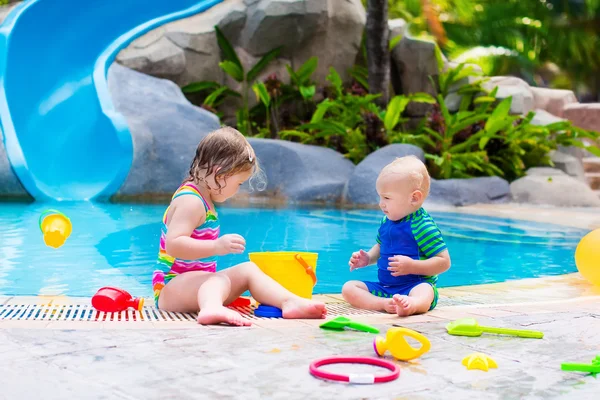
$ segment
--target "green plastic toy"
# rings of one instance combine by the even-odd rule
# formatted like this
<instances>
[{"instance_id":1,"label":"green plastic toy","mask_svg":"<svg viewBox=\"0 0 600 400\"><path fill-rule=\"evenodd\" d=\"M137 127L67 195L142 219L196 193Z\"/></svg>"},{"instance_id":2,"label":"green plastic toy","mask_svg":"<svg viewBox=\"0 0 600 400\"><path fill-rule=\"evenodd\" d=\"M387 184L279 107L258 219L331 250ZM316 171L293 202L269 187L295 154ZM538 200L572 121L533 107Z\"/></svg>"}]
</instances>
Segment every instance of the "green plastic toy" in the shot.
<instances>
[{"instance_id":1,"label":"green plastic toy","mask_svg":"<svg viewBox=\"0 0 600 400\"><path fill-rule=\"evenodd\" d=\"M561 369L564 371L569 371L584 372L591 373L595 378L600 372L600 355L598 355L592 360L591 364L564 363L561 364Z\"/></svg>"},{"instance_id":2,"label":"green plastic toy","mask_svg":"<svg viewBox=\"0 0 600 400\"><path fill-rule=\"evenodd\" d=\"M346 327L352 329L365 332L374 333L379 333L380 331L376 328L369 325L364 324L353 321L346 317L340 316L335 318L320 325L320 328L324 329L340 331L345 330Z\"/></svg>"},{"instance_id":3,"label":"green plastic toy","mask_svg":"<svg viewBox=\"0 0 600 400\"><path fill-rule=\"evenodd\" d=\"M543 333L538 331L512 329L480 326L474 318L464 318L451 322L446 325L446 328L449 334L459 336L464 336L475 337L480 336L484 333L489 333L509 335L524 338L534 338L539 339L543 338Z\"/></svg>"}]
</instances>

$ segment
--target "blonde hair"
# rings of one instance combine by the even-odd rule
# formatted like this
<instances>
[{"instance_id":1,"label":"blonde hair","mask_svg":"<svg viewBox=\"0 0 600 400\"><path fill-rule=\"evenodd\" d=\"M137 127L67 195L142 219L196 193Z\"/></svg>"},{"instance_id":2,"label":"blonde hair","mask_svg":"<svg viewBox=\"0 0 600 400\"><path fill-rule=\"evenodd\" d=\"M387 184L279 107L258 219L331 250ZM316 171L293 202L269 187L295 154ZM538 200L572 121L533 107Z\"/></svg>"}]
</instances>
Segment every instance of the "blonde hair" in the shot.
<instances>
[{"instance_id":1,"label":"blonde hair","mask_svg":"<svg viewBox=\"0 0 600 400\"><path fill-rule=\"evenodd\" d=\"M420 190L423 194L425 199L428 196L430 188L430 176L424 163L420 159L412 155L397 158L382 169L380 176L388 174L397 174L401 177L405 177L409 179L414 189Z\"/></svg>"},{"instance_id":2,"label":"blonde hair","mask_svg":"<svg viewBox=\"0 0 600 400\"><path fill-rule=\"evenodd\" d=\"M214 173L217 190L223 189L217 178L227 178L242 172L253 171L249 183L251 191L255 185L259 191L266 187L266 180L253 148L244 136L234 128L228 127L223 127L212 132L202 139L198 145L195 156L191 164L187 181L202 182L211 190L205 178Z\"/></svg>"}]
</instances>

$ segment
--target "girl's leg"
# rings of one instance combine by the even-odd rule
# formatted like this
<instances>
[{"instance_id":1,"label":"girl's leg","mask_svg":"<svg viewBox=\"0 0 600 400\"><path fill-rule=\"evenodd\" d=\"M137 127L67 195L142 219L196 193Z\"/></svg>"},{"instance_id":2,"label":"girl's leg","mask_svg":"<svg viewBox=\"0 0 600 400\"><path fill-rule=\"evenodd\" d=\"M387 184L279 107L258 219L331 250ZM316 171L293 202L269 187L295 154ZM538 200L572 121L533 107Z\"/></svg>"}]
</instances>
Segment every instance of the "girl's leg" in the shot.
<instances>
[{"instance_id":1,"label":"girl's leg","mask_svg":"<svg viewBox=\"0 0 600 400\"><path fill-rule=\"evenodd\" d=\"M282 309L283 318L309 319L324 318L326 314L325 304L323 303L302 298L290 292L263 272L253 262L246 262L219 272L221 274L228 276L231 283L231 289L228 297L225 302L226 305L234 300L245 291L249 290L252 295L258 302L277 307Z\"/></svg>"},{"instance_id":2,"label":"girl's leg","mask_svg":"<svg viewBox=\"0 0 600 400\"><path fill-rule=\"evenodd\" d=\"M395 302L390 298L385 298L376 296L370 293L366 284L361 281L347 281L342 288L342 294L344 299L353 306L359 308L368 310L385 311L394 314L397 312Z\"/></svg>"},{"instance_id":3,"label":"girl's leg","mask_svg":"<svg viewBox=\"0 0 600 400\"><path fill-rule=\"evenodd\" d=\"M243 320L240 314L223 306L223 302L229 296L231 289L231 282L227 276L206 272L192 271L177 276L170 281L162 290L159 297L159 308L167 311L180 312L198 312L198 322L204 324L211 324L228 323L232 325L250 325L250 321Z\"/></svg>"}]
</instances>

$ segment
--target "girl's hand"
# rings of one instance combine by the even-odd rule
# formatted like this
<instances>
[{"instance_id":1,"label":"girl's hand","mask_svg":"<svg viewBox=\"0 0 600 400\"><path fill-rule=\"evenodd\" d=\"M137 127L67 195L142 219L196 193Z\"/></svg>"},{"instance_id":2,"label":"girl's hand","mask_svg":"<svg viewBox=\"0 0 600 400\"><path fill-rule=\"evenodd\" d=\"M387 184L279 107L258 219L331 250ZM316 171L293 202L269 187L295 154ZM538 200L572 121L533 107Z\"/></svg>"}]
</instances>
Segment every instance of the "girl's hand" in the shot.
<instances>
[{"instance_id":1,"label":"girl's hand","mask_svg":"<svg viewBox=\"0 0 600 400\"><path fill-rule=\"evenodd\" d=\"M399 255L388 258L389 264L388 271L390 271L392 276L396 277L403 275L408 275L413 273L413 267L415 262L412 258L405 256Z\"/></svg>"},{"instance_id":2,"label":"girl's hand","mask_svg":"<svg viewBox=\"0 0 600 400\"><path fill-rule=\"evenodd\" d=\"M361 249L360 251L356 252L353 253L349 261L350 271L352 271L355 269L363 268L369 265L370 263L370 257L368 253Z\"/></svg>"},{"instance_id":3,"label":"girl's hand","mask_svg":"<svg viewBox=\"0 0 600 400\"><path fill-rule=\"evenodd\" d=\"M237 234L227 234L222 236L217 239L215 245L215 249L216 255L236 254L240 254L244 252L246 243L244 238Z\"/></svg>"}]
</instances>

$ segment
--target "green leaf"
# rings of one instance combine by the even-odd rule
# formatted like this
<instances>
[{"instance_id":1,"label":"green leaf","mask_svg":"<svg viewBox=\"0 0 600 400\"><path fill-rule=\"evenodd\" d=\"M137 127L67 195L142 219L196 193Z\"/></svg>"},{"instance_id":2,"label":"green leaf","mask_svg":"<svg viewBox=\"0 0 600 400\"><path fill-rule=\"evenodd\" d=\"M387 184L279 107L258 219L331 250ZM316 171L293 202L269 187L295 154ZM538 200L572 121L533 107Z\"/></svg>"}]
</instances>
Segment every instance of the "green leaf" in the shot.
<instances>
[{"instance_id":1,"label":"green leaf","mask_svg":"<svg viewBox=\"0 0 600 400\"><path fill-rule=\"evenodd\" d=\"M220 62L219 65L223 70L235 80L238 82L243 82L244 80L244 74L243 70L238 67L234 62L228 60L226 61Z\"/></svg>"},{"instance_id":2,"label":"green leaf","mask_svg":"<svg viewBox=\"0 0 600 400\"><path fill-rule=\"evenodd\" d=\"M600 157L600 148L599 148L595 146L586 146L585 149L594 155L598 157Z\"/></svg>"},{"instance_id":3,"label":"green leaf","mask_svg":"<svg viewBox=\"0 0 600 400\"><path fill-rule=\"evenodd\" d=\"M211 81L203 81L199 82L196 82L189 84L185 86L180 89L185 93L193 93L211 89L215 90L221 86L219 83Z\"/></svg>"},{"instance_id":4,"label":"green leaf","mask_svg":"<svg viewBox=\"0 0 600 400\"><path fill-rule=\"evenodd\" d=\"M394 96L388 105L385 115L384 122L384 126L387 131L390 131L394 129L398 123L400 118L406 107L409 103L410 99L405 96L398 95L400 96Z\"/></svg>"},{"instance_id":5,"label":"green leaf","mask_svg":"<svg viewBox=\"0 0 600 400\"><path fill-rule=\"evenodd\" d=\"M281 51L283 47L277 47L264 55L250 70L247 75L248 82L253 82L258 76L268 65L271 62L276 58L277 58Z\"/></svg>"},{"instance_id":6,"label":"green leaf","mask_svg":"<svg viewBox=\"0 0 600 400\"><path fill-rule=\"evenodd\" d=\"M300 85L299 90L303 98L308 101L308 100L312 100L316 92L316 88L315 84L310 86L301 86Z\"/></svg>"},{"instance_id":7,"label":"green leaf","mask_svg":"<svg viewBox=\"0 0 600 400\"><path fill-rule=\"evenodd\" d=\"M252 87L253 90L256 96L257 100L260 100L267 109L270 105L271 101L271 96L270 96L264 83L262 82L256 82Z\"/></svg>"},{"instance_id":8,"label":"green leaf","mask_svg":"<svg viewBox=\"0 0 600 400\"><path fill-rule=\"evenodd\" d=\"M228 89L225 85L213 91L210 95L206 97L203 103L208 106L213 107L220 96L224 94Z\"/></svg>"},{"instance_id":9,"label":"green leaf","mask_svg":"<svg viewBox=\"0 0 600 400\"><path fill-rule=\"evenodd\" d=\"M367 69L361 66L355 66L349 69L349 71L351 76L361 85L367 90L369 90L368 77L368 73Z\"/></svg>"},{"instance_id":10,"label":"green leaf","mask_svg":"<svg viewBox=\"0 0 600 400\"><path fill-rule=\"evenodd\" d=\"M279 132L280 139L281 138L285 140L294 137L301 139L303 143L305 143L311 140L312 136L308 133L296 130L283 130Z\"/></svg>"},{"instance_id":11,"label":"green leaf","mask_svg":"<svg viewBox=\"0 0 600 400\"><path fill-rule=\"evenodd\" d=\"M320 103L319 103L312 117L310 122L312 123L316 123L322 121L326 112L335 104L329 99L327 99Z\"/></svg>"},{"instance_id":12,"label":"green leaf","mask_svg":"<svg viewBox=\"0 0 600 400\"><path fill-rule=\"evenodd\" d=\"M497 100L495 97L485 96L480 96L474 100L474 104L488 103L492 103L496 101Z\"/></svg>"},{"instance_id":13,"label":"green leaf","mask_svg":"<svg viewBox=\"0 0 600 400\"><path fill-rule=\"evenodd\" d=\"M285 66L288 73L293 84L298 85L298 77L289 64L286 64Z\"/></svg>"},{"instance_id":14,"label":"green leaf","mask_svg":"<svg viewBox=\"0 0 600 400\"><path fill-rule=\"evenodd\" d=\"M389 51L392 51L398 44L401 40L403 36L401 35L400 35L393 37L389 42Z\"/></svg>"},{"instance_id":15,"label":"green leaf","mask_svg":"<svg viewBox=\"0 0 600 400\"><path fill-rule=\"evenodd\" d=\"M296 72L298 79L298 85L304 85L309 82L311 76L316 70L318 66L318 57L314 56L306 61Z\"/></svg>"},{"instance_id":16,"label":"green leaf","mask_svg":"<svg viewBox=\"0 0 600 400\"><path fill-rule=\"evenodd\" d=\"M313 123L303 124L298 128L303 129L315 130L320 131L316 136L319 137L325 137L331 135L331 134L344 135L347 133L347 127L339 122L329 120L325 120L317 123Z\"/></svg>"},{"instance_id":17,"label":"green leaf","mask_svg":"<svg viewBox=\"0 0 600 400\"><path fill-rule=\"evenodd\" d=\"M336 97L341 97L343 93L342 90L343 83L339 75L335 69L334 67L330 67L329 73L326 78L333 86L336 92Z\"/></svg>"},{"instance_id":18,"label":"green leaf","mask_svg":"<svg viewBox=\"0 0 600 400\"><path fill-rule=\"evenodd\" d=\"M440 142L441 142L444 140L442 136L436 131L428 127L424 127L423 129L432 136Z\"/></svg>"},{"instance_id":19,"label":"green leaf","mask_svg":"<svg viewBox=\"0 0 600 400\"><path fill-rule=\"evenodd\" d=\"M490 134L494 134L499 131L506 127L513 122L513 118L510 118L509 115L510 110L512 101L512 97L509 96L498 104L486 122L484 130Z\"/></svg>"},{"instance_id":20,"label":"green leaf","mask_svg":"<svg viewBox=\"0 0 600 400\"><path fill-rule=\"evenodd\" d=\"M410 95L409 96L409 100L412 102L421 103L434 104L436 103L436 99L431 95L427 93L421 92L417 92L419 93L414 93Z\"/></svg>"},{"instance_id":21,"label":"green leaf","mask_svg":"<svg viewBox=\"0 0 600 400\"><path fill-rule=\"evenodd\" d=\"M479 149L482 150L483 150L489 141L491 137L485 136L481 138L479 142Z\"/></svg>"},{"instance_id":22,"label":"green leaf","mask_svg":"<svg viewBox=\"0 0 600 400\"><path fill-rule=\"evenodd\" d=\"M217 39L218 45L223 53L225 61L230 61L238 67L242 72L242 76L244 70L243 66L240 61L233 47L224 35L222 31L216 26L214 27Z\"/></svg>"}]
</instances>

